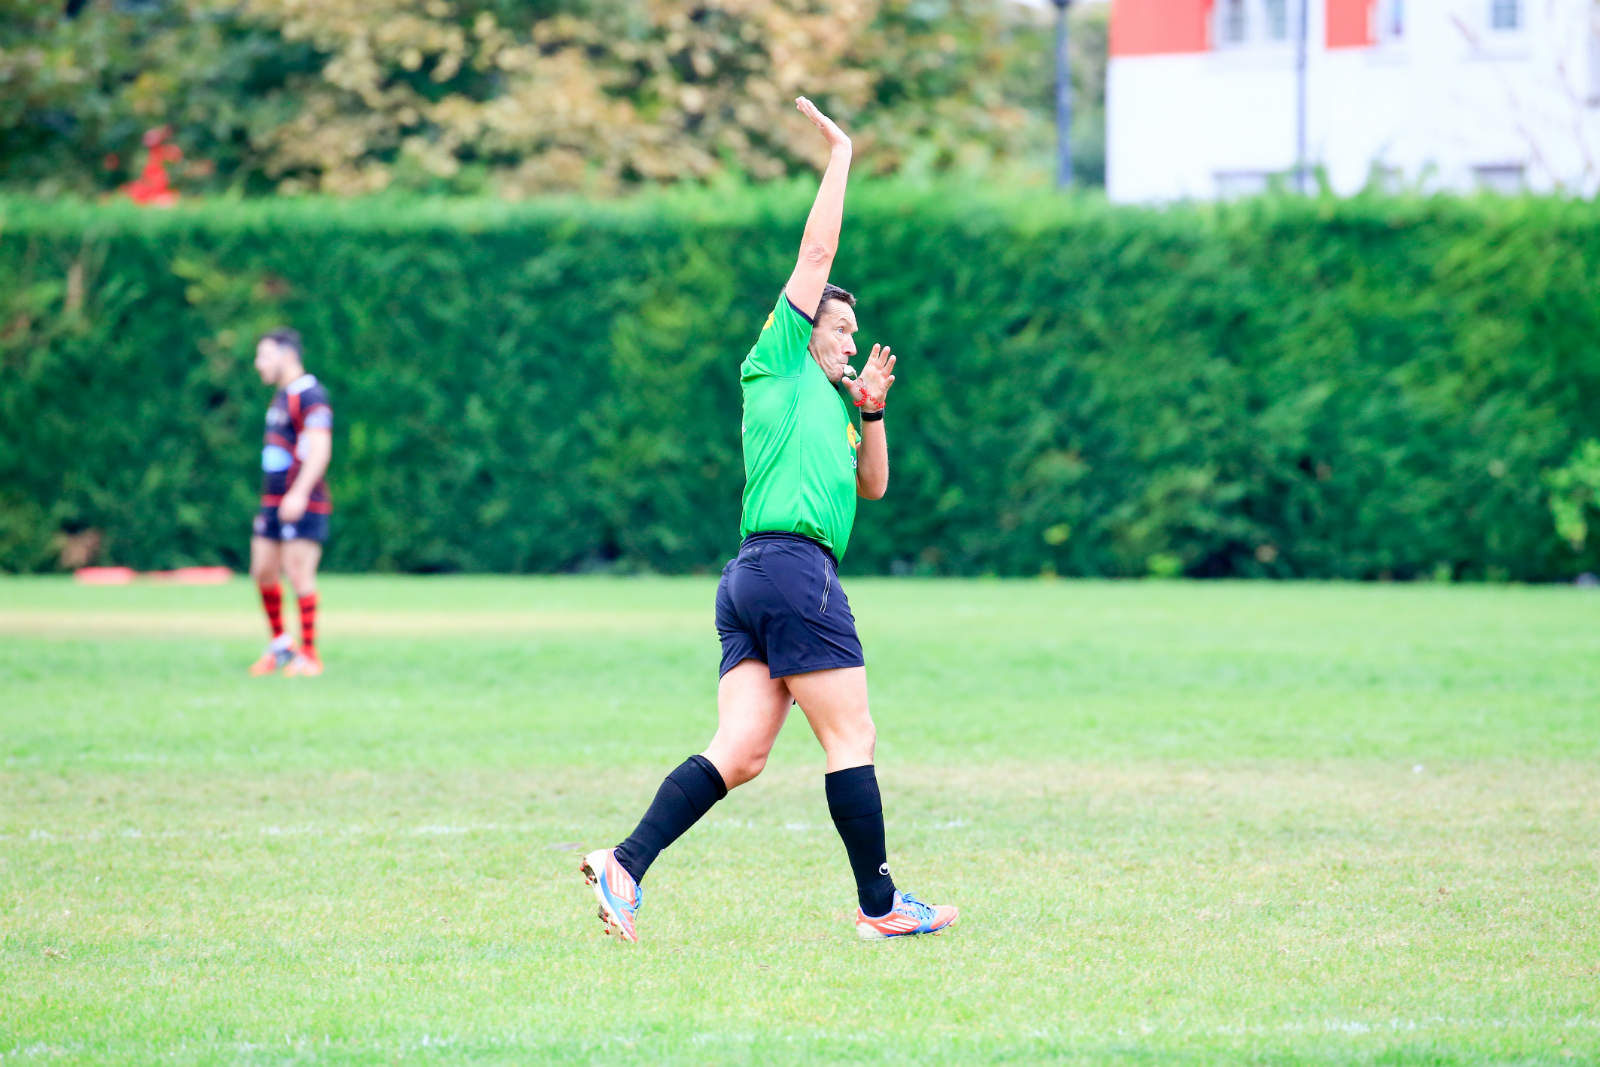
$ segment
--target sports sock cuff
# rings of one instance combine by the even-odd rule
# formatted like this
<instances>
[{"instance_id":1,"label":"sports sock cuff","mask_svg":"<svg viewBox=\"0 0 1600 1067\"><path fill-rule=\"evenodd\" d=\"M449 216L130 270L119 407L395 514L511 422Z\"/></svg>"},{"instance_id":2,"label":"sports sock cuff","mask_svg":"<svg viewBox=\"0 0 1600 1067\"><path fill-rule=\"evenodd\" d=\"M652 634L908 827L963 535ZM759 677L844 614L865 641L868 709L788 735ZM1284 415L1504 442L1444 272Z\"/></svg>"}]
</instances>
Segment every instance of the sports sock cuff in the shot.
<instances>
[{"instance_id":1,"label":"sports sock cuff","mask_svg":"<svg viewBox=\"0 0 1600 1067\"><path fill-rule=\"evenodd\" d=\"M726 794L726 789L714 766L702 757L694 756L687 759L666 776L649 807L630 836L615 849L616 860L638 881L642 879L661 851L681 836Z\"/></svg>"},{"instance_id":2,"label":"sports sock cuff","mask_svg":"<svg viewBox=\"0 0 1600 1067\"><path fill-rule=\"evenodd\" d=\"M613 853L616 860L636 883L640 883L644 874L644 870L633 856L629 850L629 841L624 841L615 847Z\"/></svg>"},{"instance_id":3,"label":"sports sock cuff","mask_svg":"<svg viewBox=\"0 0 1600 1067\"><path fill-rule=\"evenodd\" d=\"M702 770L710 780L716 790L717 799L725 798L728 792L726 784L719 771L709 759L699 753L689 757L689 761Z\"/></svg>"},{"instance_id":4,"label":"sports sock cuff","mask_svg":"<svg viewBox=\"0 0 1600 1067\"><path fill-rule=\"evenodd\" d=\"M834 817L847 819L880 814L882 810L881 794L876 779L874 765L869 764L828 773L825 776L825 790L830 812Z\"/></svg>"}]
</instances>

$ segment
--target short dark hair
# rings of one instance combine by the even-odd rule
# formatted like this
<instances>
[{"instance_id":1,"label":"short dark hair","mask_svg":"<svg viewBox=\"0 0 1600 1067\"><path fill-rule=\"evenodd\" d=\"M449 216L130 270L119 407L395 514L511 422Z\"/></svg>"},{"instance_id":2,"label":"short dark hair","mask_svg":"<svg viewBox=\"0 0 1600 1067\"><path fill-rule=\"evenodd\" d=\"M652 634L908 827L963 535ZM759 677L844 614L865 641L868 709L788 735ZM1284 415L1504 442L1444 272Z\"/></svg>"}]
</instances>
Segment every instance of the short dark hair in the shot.
<instances>
[{"instance_id":1,"label":"short dark hair","mask_svg":"<svg viewBox=\"0 0 1600 1067\"><path fill-rule=\"evenodd\" d=\"M295 329L288 327L278 327L264 334L261 341L269 341L290 348L294 351L297 357L303 356L303 347L301 335Z\"/></svg>"},{"instance_id":2,"label":"short dark hair","mask_svg":"<svg viewBox=\"0 0 1600 1067\"><path fill-rule=\"evenodd\" d=\"M816 315L820 316L822 310L828 301L837 300L853 308L857 305L855 296L845 289L831 283L826 283L817 307Z\"/></svg>"}]
</instances>

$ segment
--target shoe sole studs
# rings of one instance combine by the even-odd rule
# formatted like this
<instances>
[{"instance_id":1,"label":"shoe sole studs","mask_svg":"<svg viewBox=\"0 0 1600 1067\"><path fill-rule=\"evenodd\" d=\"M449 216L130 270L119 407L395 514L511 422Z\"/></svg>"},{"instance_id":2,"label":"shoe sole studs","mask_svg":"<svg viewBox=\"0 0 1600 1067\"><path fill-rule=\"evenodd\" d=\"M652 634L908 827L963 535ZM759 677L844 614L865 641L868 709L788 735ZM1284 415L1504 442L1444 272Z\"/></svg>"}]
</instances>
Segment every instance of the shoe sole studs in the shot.
<instances>
[{"instance_id":1,"label":"shoe sole studs","mask_svg":"<svg viewBox=\"0 0 1600 1067\"><path fill-rule=\"evenodd\" d=\"M603 904L597 907L597 915L603 925L603 933L607 936L615 935L621 940L628 940L623 935L621 926L613 921ZM580 871L583 875L587 885L593 887L597 885L599 880L598 876L585 859L580 865Z\"/></svg>"}]
</instances>

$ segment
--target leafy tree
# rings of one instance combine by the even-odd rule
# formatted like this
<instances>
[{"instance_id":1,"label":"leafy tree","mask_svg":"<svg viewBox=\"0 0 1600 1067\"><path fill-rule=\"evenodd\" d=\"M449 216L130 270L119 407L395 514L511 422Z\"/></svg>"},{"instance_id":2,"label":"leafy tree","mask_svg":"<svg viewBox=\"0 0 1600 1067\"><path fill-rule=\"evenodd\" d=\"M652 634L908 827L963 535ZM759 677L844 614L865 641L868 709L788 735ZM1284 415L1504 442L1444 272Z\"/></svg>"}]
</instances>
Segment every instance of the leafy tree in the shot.
<instances>
[{"instance_id":1,"label":"leafy tree","mask_svg":"<svg viewBox=\"0 0 1600 1067\"><path fill-rule=\"evenodd\" d=\"M110 190L136 174L141 161L141 136L152 127L171 125L188 159L184 172L190 186L264 192L274 187L263 173L258 139L286 118L294 106L272 92L297 73L315 71L323 58L221 4L123 0L88 4L76 19L65 18L60 7L31 0L0 0L0 185L50 195Z\"/></svg>"},{"instance_id":2,"label":"leafy tree","mask_svg":"<svg viewBox=\"0 0 1600 1067\"><path fill-rule=\"evenodd\" d=\"M355 194L393 188L526 195L549 191L614 192L645 184L703 180L728 171L761 180L812 169L807 137L788 100L803 92L815 97L853 131L863 164L881 172L1008 174L1047 180L1051 137L1049 13L1003 0L129 0L90 0L75 20L26 0L0 0L0 185L43 192L111 190L138 166L138 137L151 126L169 124L189 161L185 177L192 188ZM1095 170L1092 132L1098 88L1082 89L1087 177Z\"/></svg>"}]
</instances>

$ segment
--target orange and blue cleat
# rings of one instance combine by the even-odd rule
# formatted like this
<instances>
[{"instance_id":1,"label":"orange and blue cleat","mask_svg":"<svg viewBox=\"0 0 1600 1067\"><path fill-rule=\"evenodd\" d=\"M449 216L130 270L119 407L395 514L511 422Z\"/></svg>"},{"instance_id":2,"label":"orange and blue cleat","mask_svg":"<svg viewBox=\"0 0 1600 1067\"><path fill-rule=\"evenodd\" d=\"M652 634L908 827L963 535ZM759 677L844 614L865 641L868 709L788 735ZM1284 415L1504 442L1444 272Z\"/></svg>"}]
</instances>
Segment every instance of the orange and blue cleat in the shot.
<instances>
[{"instance_id":1,"label":"orange and blue cleat","mask_svg":"<svg viewBox=\"0 0 1600 1067\"><path fill-rule=\"evenodd\" d=\"M634 942L638 941L634 917L642 899L642 888L614 857L614 849L600 849L587 854L579 867L599 902L599 918L605 923L607 935L615 932L622 941Z\"/></svg>"},{"instance_id":2,"label":"orange and blue cleat","mask_svg":"<svg viewBox=\"0 0 1600 1067\"><path fill-rule=\"evenodd\" d=\"M283 675L290 677L311 677L320 676L323 672L323 666L315 650L302 650L296 652L291 659L283 669Z\"/></svg>"},{"instance_id":3,"label":"orange and blue cleat","mask_svg":"<svg viewBox=\"0 0 1600 1067\"><path fill-rule=\"evenodd\" d=\"M293 657L293 651L286 645L279 645L275 643L269 645L260 657L249 667L249 675L254 676L263 676L275 673L290 663Z\"/></svg>"},{"instance_id":4,"label":"orange and blue cleat","mask_svg":"<svg viewBox=\"0 0 1600 1067\"><path fill-rule=\"evenodd\" d=\"M859 937L865 940L873 940L921 934L938 934L953 924L958 916L958 908L946 905L936 906L923 903L909 894L895 891L893 908L881 917L868 917L858 908L856 920L856 930Z\"/></svg>"}]
</instances>

